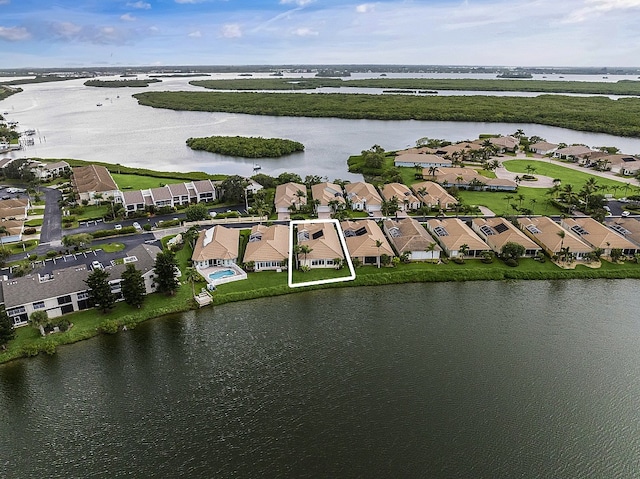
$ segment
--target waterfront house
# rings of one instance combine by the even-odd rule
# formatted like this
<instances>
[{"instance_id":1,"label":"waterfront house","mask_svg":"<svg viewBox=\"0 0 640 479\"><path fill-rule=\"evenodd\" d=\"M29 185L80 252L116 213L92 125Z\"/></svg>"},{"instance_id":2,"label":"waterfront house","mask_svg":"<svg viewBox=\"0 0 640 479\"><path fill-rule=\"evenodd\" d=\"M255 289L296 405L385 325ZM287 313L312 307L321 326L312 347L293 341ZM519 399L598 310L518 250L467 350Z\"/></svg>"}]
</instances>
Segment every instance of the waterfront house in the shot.
<instances>
[{"instance_id":1,"label":"waterfront house","mask_svg":"<svg viewBox=\"0 0 640 479\"><path fill-rule=\"evenodd\" d=\"M49 319L65 314L90 308L88 288L85 282L91 272L87 265L82 263L76 263L75 265L46 274L35 273L2 281L2 290L6 312L15 327L26 325L30 316L34 311L43 310L47 312ZM110 265L105 265L105 270L109 272L109 281L113 292L118 300L122 299L121 292L121 277L128 264L133 264L142 274L145 284L145 290L147 294L155 291L154 274L155 258L160 249L155 246L144 244L133 249L122 260Z\"/></svg>"},{"instance_id":2,"label":"waterfront house","mask_svg":"<svg viewBox=\"0 0 640 479\"><path fill-rule=\"evenodd\" d=\"M284 225L274 225L270 226L260 225L253 225L244 254L243 263L246 264L252 261L254 265L254 271L276 270L285 267L288 261L289 249L289 227Z\"/></svg>"},{"instance_id":3,"label":"waterfront house","mask_svg":"<svg viewBox=\"0 0 640 479\"><path fill-rule=\"evenodd\" d=\"M462 189L472 189L490 191L516 191L517 185L514 181L506 179L490 178L480 175L474 168L460 168L454 167L452 168L440 168L435 172L434 181L445 187L455 186Z\"/></svg>"},{"instance_id":4,"label":"waterfront house","mask_svg":"<svg viewBox=\"0 0 640 479\"><path fill-rule=\"evenodd\" d=\"M396 220L388 219L383 222L384 232L400 257L404 254L408 254L410 261L434 261L439 260L442 249L435 240L419 222L412 218L409 217Z\"/></svg>"},{"instance_id":5,"label":"waterfront house","mask_svg":"<svg viewBox=\"0 0 640 479\"><path fill-rule=\"evenodd\" d=\"M90 204L98 204L102 201L111 198L117 202L122 202L122 195L110 173L105 167L96 165L90 165L86 166L72 168L72 183L75 194L80 201L86 201Z\"/></svg>"},{"instance_id":6,"label":"waterfront house","mask_svg":"<svg viewBox=\"0 0 640 479\"><path fill-rule=\"evenodd\" d=\"M305 185L300 184L298 183L290 182L276 186L276 188L274 201L276 210L279 216L279 219L289 219L289 215L292 210L298 210L307 204L307 191Z\"/></svg>"},{"instance_id":7,"label":"waterfront house","mask_svg":"<svg viewBox=\"0 0 640 479\"><path fill-rule=\"evenodd\" d=\"M605 224L606 226L624 237L635 244L636 246L640 246L640 221L634 218L629 218L621 217L619 218L605 218Z\"/></svg>"},{"instance_id":8,"label":"waterfront house","mask_svg":"<svg viewBox=\"0 0 640 479\"><path fill-rule=\"evenodd\" d=\"M502 153L509 152L513 153L517 151L519 144L519 139L512 136L501 136L499 137L493 137L489 138L489 142L495 147L498 153Z\"/></svg>"},{"instance_id":9,"label":"waterfront house","mask_svg":"<svg viewBox=\"0 0 640 479\"><path fill-rule=\"evenodd\" d=\"M582 241L589 245L594 249L600 248L605 256L610 256L612 249L620 249L627 256L633 256L639 251L638 247L628 239L590 217L572 217L561 219L561 226L577 235Z\"/></svg>"},{"instance_id":10,"label":"waterfront house","mask_svg":"<svg viewBox=\"0 0 640 479\"><path fill-rule=\"evenodd\" d=\"M347 206L346 205L343 192L341 187L336 184L327 182L311 185L311 192L316 211L319 217L327 218L330 214L336 212L339 208Z\"/></svg>"},{"instance_id":11,"label":"waterfront house","mask_svg":"<svg viewBox=\"0 0 640 479\"><path fill-rule=\"evenodd\" d=\"M336 260L344 260L345 256L339 238L335 225L332 223L306 223L298 225L296 236L298 247L307 246L310 252L305 253L301 252L297 254L297 261L300 266L305 266L311 269L322 268L336 268Z\"/></svg>"},{"instance_id":12,"label":"waterfront house","mask_svg":"<svg viewBox=\"0 0 640 479\"><path fill-rule=\"evenodd\" d=\"M422 205L431 208L437 208L445 210L453 208L458 204L458 200L447 192L442 186L435 182L431 181L423 181L425 182L415 183L410 187L420 200Z\"/></svg>"},{"instance_id":13,"label":"waterfront house","mask_svg":"<svg viewBox=\"0 0 640 479\"><path fill-rule=\"evenodd\" d=\"M131 213L139 212L144 211L146 205L144 196L142 190L132 190L130 191L124 191L122 194L122 201L127 215Z\"/></svg>"},{"instance_id":14,"label":"waterfront house","mask_svg":"<svg viewBox=\"0 0 640 479\"><path fill-rule=\"evenodd\" d=\"M381 212L382 199L373 185L365 182L354 182L345 185L345 196L352 210L357 211L366 211L374 214Z\"/></svg>"},{"instance_id":15,"label":"waterfront house","mask_svg":"<svg viewBox=\"0 0 640 479\"><path fill-rule=\"evenodd\" d=\"M375 221L371 220L351 221L347 220L340 223L344 234L349 255L352 259L358 259L361 264L379 264L382 255L386 254L390 258L394 256L394 253L382 231ZM379 242L380 246L376 246Z\"/></svg>"},{"instance_id":16,"label":"waterfront house","mask_svg":"<svg viewBox=\"0 0 640 479\"><path fill-rule=\"evenodd\" d=\"M528 237L510 222L503 218L499 217L493 217L489 218L473 218L471 225L473 231L477 233L483 241L485 241L495 253L500 254L503 246L509 243L515 243L521 245L525 248L524 257L534 257L542 250L540 246Z\"/></svg>"},{"instance_id":17,"label":"waterfront house","mask_svg":"<svg viewBox=\"0 0 640 479\"><path fill-rule=\"evenodd\" d=\"M181 205L186 205L190 204L190 196L188 188L186 183L174 183L166 185L166 187L170 193L172 199L171 204L175 207Z\"/></svg>"},{"instance_id":18,"label":"waterfront house","mask_svg":"<svg viewBox=\"0 0 640 479\"><path fill-rule=\"evenodd\" d=\"M153 205L158 208L163 207L173 207L173 196L171 192L167 186L162 187L158 187L147 190L150 197ZM144 196L144 190L143 193Z\"/></svg>"},{"instance_id":19,"label":"waterfront house","mask_svg":"<svg viewBox=\"0 0 640 479\"><path fill-rule=\"evenodd\" d=\"M544 141L540 141L529 145L529 150L535 154L544 155L548 155L553 153L558 147L558 145Z\"/></svg>"},{"instance_id":20,"label":"waterfront house","mask_svg":"<svg viewBox=\"0 0 640 479\"><path fill-rule=\"evenodd\" d=\"M584 259L593 251L592 247L584 242L572 232L565 229L548 217L521 217L518 219L519 225L523 232L530 238L542 247L550 257L561 255L562 248L569 248L570 253L577 259Z\"/></svg>"},{"instance_id":21,"label":"waterfront house","mask_svg":"<svg viewBox=\"0 0 640 479\"><path fill-rule=\"evenodd\" d=\"M192 256L192 260L196 268L205 268L211 266L228 266L236 264L238 259L239 245L239 229L235 228L228 228L221 225L217 225L200 232L195 244Z\"/></svg>"},{"instance_id":22,"label":"waterfront house","mask_svg":"<svg viewBox=\"0 0 640 479\"><path fill-rule=\"evenodd\" d=\"M205 180L200 180L187 183L185 185L189 191L190 195L190 202L194 203L209 202L215 201L217 197L216 188L213 182L208 179Z\"/></svg>"},{"instance_id":23,"label":"waterfront house","mask_svg":"<svg viewBox=\"0 0 640 479\"><path fill-rule=\"evenodd\" d=\"M65 161L61 161L49 163L45 163L37 161L32 161L28 166L29 170L40 180L47 181L62 176L71 170L69 164Z\"/></svg>"},{"instance_id":24,"label":"waterfront house","mask_svg":"<svg viewBox=\"0 0 640 479\"><path fill-rule=\"evenodd\" d=\"M480 257L482 253L491 249L480 237L459 218L451 218L439 219L428 219L425 225L430 234L437 240L444 251L450 257L464 256L461 247L466 246L465 257Z\"/></svg>"},{"instance_id":25,"label":"waterfront house","mask_svg":"<svg viewBox=\"0 0 640 479\"><path fill-rule=\"evenodd\" d=\"M263 186L255 181L251 179L247 179L247 185L245 189L246 192L252 194L250 195L254 195L259 191L263 189Z\"/></svg>"},{"instance_id":26,"label":"waterfront house","mask_svg":"<svg viewBox=\"0 0 640 479\"><path fill-rule=\"evenodd\" d=\"M584 145L574 145L559 149L558 149L553 153L553 157L574 162L582 161L590 159L594 152L588 147Z\"/></svg>"},{"instance_id":27,"label":"waterfront house","mask_svg":"<svg viewBox=\"0 0 640 479\"><path fill-rule=\"evenodd\" d=\"M450 167L452 163L450 160L434 154L426 154L422 153L418 154L414 153L404 153L397 156L394 160L394 166L399 167L414 167L419 168L442 167Z\"/></svg>"},{"instance_id":28,"label":"waterfront house","mask_svg":"<svg viewBox=\"0 0 640 479\"><path fill-rule=\"evenodd\" d=\"M417 210L420 206L420 201L406 185L399 183L390 183L384 185L381 191L382 197L387 201L391 201L395 197L397 201L399 211Z\"/></svg>"}]
</instances>

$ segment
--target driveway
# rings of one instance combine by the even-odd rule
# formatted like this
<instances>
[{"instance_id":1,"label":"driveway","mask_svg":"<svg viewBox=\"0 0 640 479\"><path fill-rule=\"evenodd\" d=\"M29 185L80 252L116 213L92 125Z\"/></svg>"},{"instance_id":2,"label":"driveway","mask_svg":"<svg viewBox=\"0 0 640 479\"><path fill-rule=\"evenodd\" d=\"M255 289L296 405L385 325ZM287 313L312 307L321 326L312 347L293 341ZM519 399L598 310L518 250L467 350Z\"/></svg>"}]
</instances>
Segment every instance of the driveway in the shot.
<instances>
[{"instance_id":1,"label":"driveway","mask_svg":"<svg viewBox=\"0 0 640 479\"><path fill-rule=\"evenodd\" d=\"M61 244L62 236L61 213L58 201L62 197L61 192L56 189L50 188L42 188L41 190L45 197L45 211L40 236L40 244L43 245L59 246Z\"/></svg>"}]
</instances>

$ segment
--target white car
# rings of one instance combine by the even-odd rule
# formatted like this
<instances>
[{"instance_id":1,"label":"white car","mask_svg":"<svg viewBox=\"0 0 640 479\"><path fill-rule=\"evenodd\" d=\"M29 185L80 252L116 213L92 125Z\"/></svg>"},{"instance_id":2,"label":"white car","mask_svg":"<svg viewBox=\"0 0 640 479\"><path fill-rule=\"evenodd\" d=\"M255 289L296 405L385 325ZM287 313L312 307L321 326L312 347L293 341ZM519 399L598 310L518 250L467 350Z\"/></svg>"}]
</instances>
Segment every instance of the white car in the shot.
<instances>
[{"instance_id":1,"label":"white car","mask_svg":"<svg viewBox=\"0 0 640 479\"><path fill-rule=\"evenodd\" d=\"M122 229L122 225L120 224L116 224L114 227L114 229L118 231Z\"/></svg>"},{"instance_id":2,"label":"white car","mask_svg":"<svg viewBox=\"0 0 640 479\"><path fill-rule=\"evenodd\" d=\"M132 226L137 230L138 230L142 229L140 224L138 222L134 222Z\"/></svg>"},{"instance_id":3,"label":"white car","mask_svg":"<svg viewBox=\"0 0 640 479\"><path fill-rule=\"evenodd\" d=\"M623 217L627 217L630 216L630 212L627 210L626 210L621 213L622 218Z\"/></svg>"},{"instance_id":4,"label":"white car","mask_svg":"<svg viewBox=\"0 0 640 479\"><path fill-rule=\"evenodd\" d=\"M92 270L101 269L101 270L105 268L104 267L99 261L95 260L91 263L91 266Z\"/></svg>"}]
</instances>

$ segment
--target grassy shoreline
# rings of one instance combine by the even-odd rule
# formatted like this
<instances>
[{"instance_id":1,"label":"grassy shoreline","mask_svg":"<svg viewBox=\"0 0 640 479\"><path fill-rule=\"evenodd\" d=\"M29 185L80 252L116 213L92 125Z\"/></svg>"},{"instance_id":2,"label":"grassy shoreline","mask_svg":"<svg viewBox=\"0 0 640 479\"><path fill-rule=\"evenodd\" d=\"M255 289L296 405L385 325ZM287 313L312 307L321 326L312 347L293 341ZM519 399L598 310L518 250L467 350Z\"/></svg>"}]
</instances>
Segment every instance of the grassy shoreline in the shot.
<instances>
[{"instance_id":1,"label":"grassy shoreline","mask_svg":"<svg viewBox=\"0 0 640 479\"><path fill-rule=\"evenodd\" d=\"M414 283L475 281L544 280L591 279L640 279L640 264L612 264L603 261L600 269L594 269L581 265L574 269L562 269L550 262L541 264L531 260L521 260L521 266L512 269L499 261L486 265L477 260L468 260L463 266L451 263L445 265L417 264L400 265L395 268L378 269L372 266L358 269L355 281L291 289L287 284L286 273L265 272L249 274L248 280L222 285L215 294L213 307L233 302L307 292L312 290ZM26 326L16 330L17 336L0 355L0 364L26 357L34 356L41 352L53 354L59 346L73 343L103 334L117 333L124 326L130 329L147 320L197 309L191 297L191 286L183 283L176 295L171 297L157 294L149 295L142 309L136 310L121 302L106 315L94 310L87 310L66 316L75 326L68 331L42 338L36 329ZM195 285L197 290L205 283Z\"/></svg>"}]
</instances>

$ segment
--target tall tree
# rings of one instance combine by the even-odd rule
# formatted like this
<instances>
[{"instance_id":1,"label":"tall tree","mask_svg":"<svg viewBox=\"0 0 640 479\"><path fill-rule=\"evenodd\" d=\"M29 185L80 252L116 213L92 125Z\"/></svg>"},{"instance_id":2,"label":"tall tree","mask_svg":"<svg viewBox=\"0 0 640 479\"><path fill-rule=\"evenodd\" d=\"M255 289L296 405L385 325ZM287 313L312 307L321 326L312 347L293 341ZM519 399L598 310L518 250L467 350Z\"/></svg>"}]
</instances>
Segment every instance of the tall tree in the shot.
<instances>
[{"instance_id":1,"label":"tall tree","mask_svg":"<svg viewBox=\"0 0 640 479\"><path fill-rule=\"evenodd\" d=\"M144 301L146 295L146 291L144 279L140 270L136 269L135 265L130 263L131 264L127 264L126 268L121 277L122 281L121 284L124 301L132 307L140 308Z\"/></svg>"},{"instance_id":2,"label":"tall tree","mask_svg":"<svg viewBox=\"0 0 640 479\"><path fill-rule=\"evenodd\" d=\"M195 283L201 280L203 278L202 277L194 267L190 267L186 269L185 274L186 280L191 284L192 288L192 294L195 298Z\"/></svg>"},{"instance_id":3,"label":"tall tree","mask_svg":"<svg viewBox=\"0 0 640 479\"><path fill-rule=\"evenodd\" d=\"M103 269L96 267L85 281L85 283L89 289L89 297L90 303L101 309L104 314L115 305L115 296L111 291L111 286L109 283L109 273Z\"/></svg>"},{"instance_id":4,"label":"tall tree","mask_svg":"<svg viewBox=\"0 0 640 479\"><path fill-rule=\"evenodd\" d=\"M221 186L224 192L224 199L227 201L237 203L241 203L244 201L246 193L245 189L246 189L248 183L246 179L237 175L233 175L228 177L222 181Z\"/></svg>"},{"instance_id":5,"label":"tall tree","mask_svg":"<svg viewBox=\"0 0 640 479\"><path fill-rule=\"evenodd\" d=\"M185 211L186 220L190 222L205 220L210 218L209 215L208 209L206 205L202 203L199 203L188 206Z\"/></svg>"},{"instance_id":6,"label":"tall tree","mask_svg":"<svg viewBox=\"0 0 640 479\"><path fill-rule=\"evenodd\" d=\"M156 291L171 295L175 294L179 286L179 281L176 275L176 271L178 267L177 261L173 252L169 251L159 252L156 258L154 267Z\"/></svg>"},{"instance_id":7,"label":"tall tree","mask_svg":"<svg viewBox=\"0 0 640 479\"><path fill-rule=\"evenodd\" d=\"M7 315L4 307L0 307L0 348L4 349L7 343L15 337L15 331L13 327L12 323L10 319Z\"/></svg>"},{"instance_id":8,"label":"tall tree","mask_svg":"<svg viewBox=\"0 0 640 479\"><path fill-rule=\"evenodd\" d=\"M41 336L45 337L45 331L44 327L49 324L49 319L48 315L46 311L41 309L42 310L37 310L32 313L29 319L29 322L32 326L40 331Z\"/></svg>"}]
</instances>

